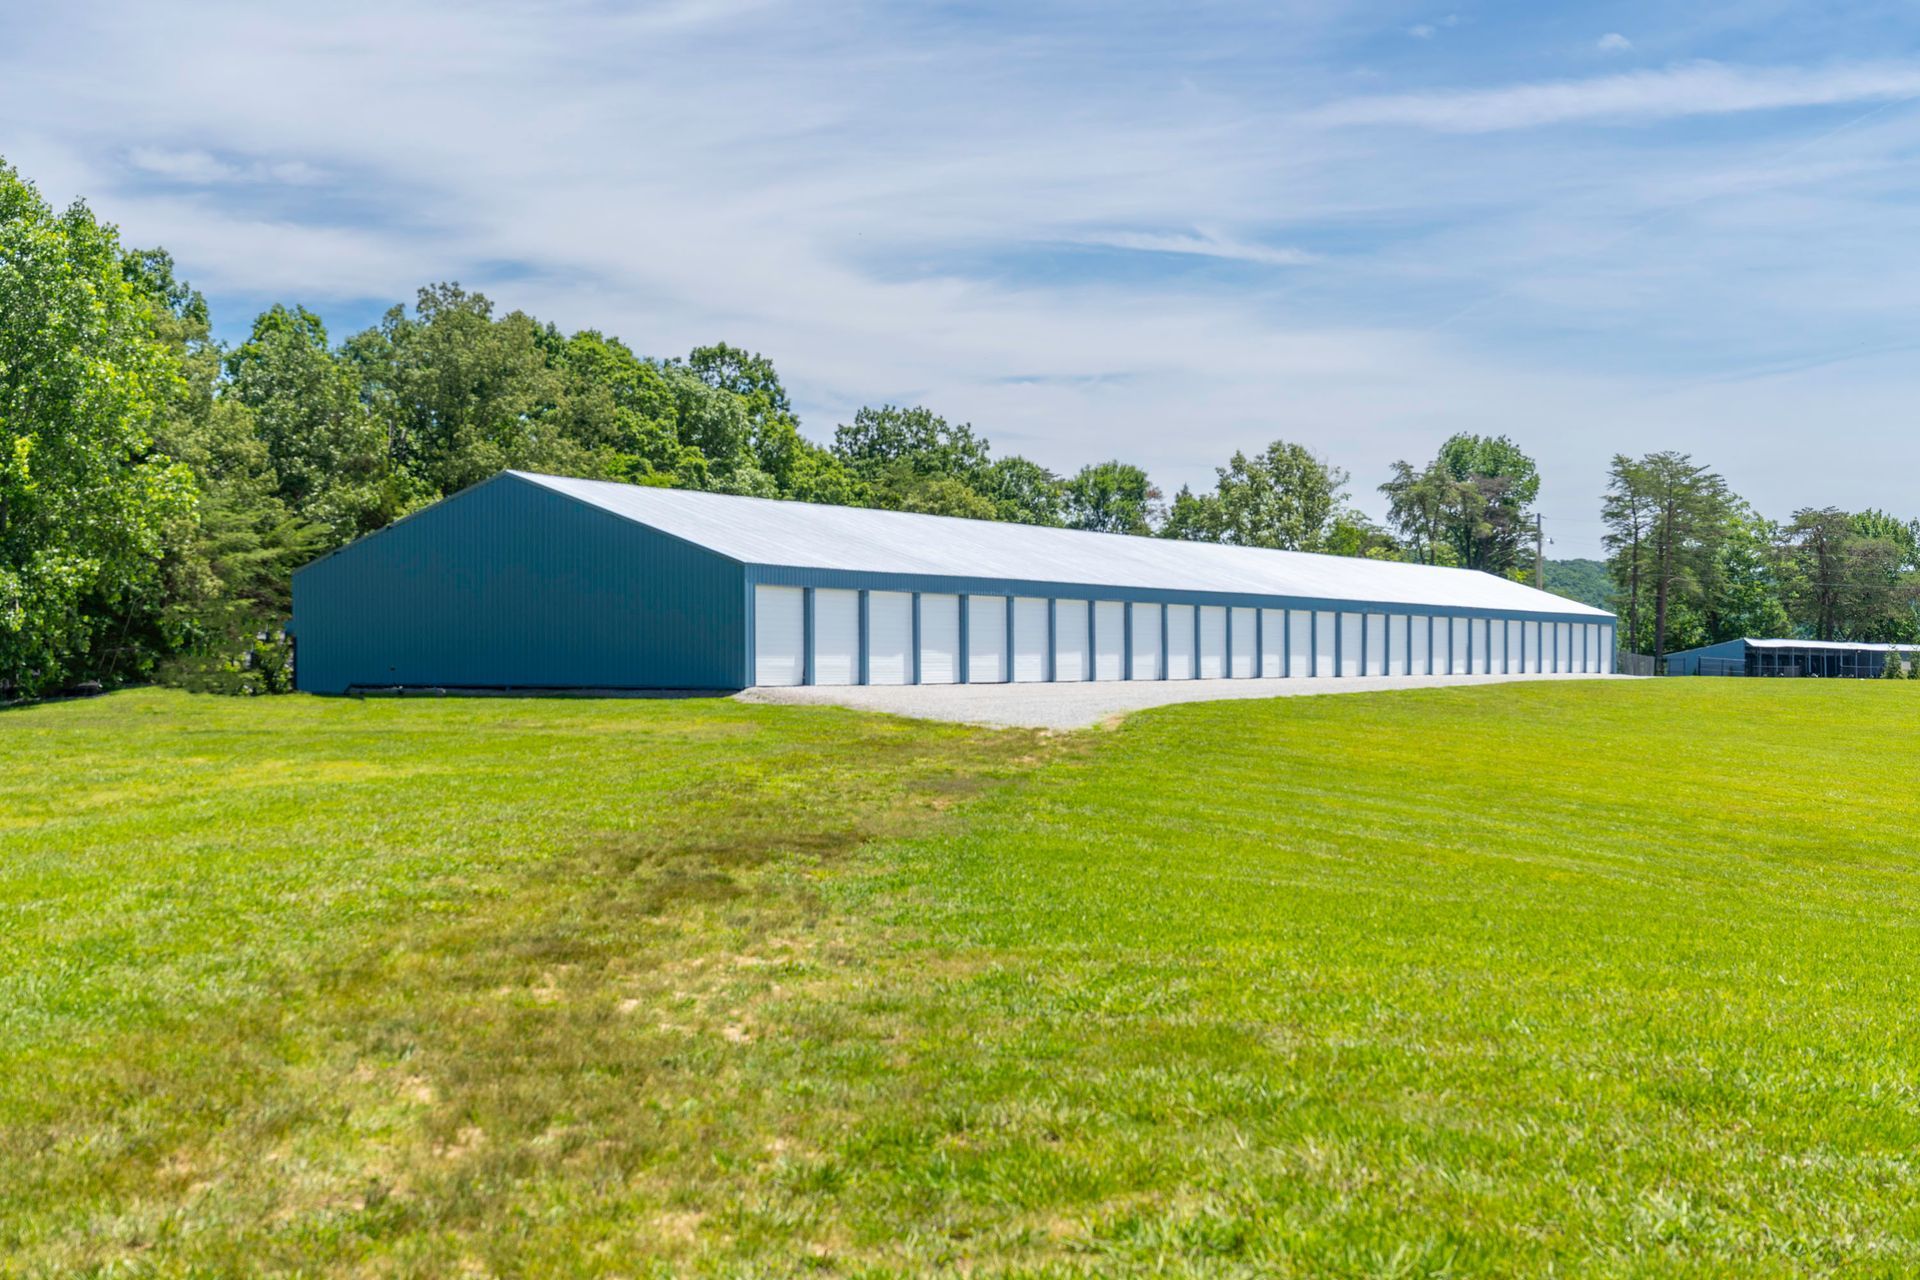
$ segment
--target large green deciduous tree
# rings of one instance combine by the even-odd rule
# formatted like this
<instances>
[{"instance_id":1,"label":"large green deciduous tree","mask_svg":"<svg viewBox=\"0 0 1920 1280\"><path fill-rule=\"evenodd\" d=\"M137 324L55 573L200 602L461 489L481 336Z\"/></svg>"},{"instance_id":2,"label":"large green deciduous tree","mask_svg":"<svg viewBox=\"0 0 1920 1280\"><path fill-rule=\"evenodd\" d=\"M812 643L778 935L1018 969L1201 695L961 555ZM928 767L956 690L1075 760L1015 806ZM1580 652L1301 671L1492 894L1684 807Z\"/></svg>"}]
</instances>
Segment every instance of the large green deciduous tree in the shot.
<instances>
[{"instance_id":1,"label":"large green deciduous tree","mask_svg":"<svg viewBox=\"0 0 1920 1280\"><path fill-rule=\"evenodd\" d=\"M155 579L167 530L192 510L196 490L189 468L151 449L153 431L181 376L166 346L155 337L151 309L126 276L117 235L79 203L58 214L11 168L0 163L0 687L31 694L66 682L124 600Z\"/></svg>"},{"instance_id":2,"label":"large green deciduous tree","mask_svg":"<svg viewBox=\"0 0 1920 1280\"><path fill-rule=\"evenodd\" d=\"M1114 460L1087 466L1064 484L1065 519L1072 528L1111 533L1145 535L1151 533L1161 495L1140 467Z\"/></svg>"},{"instance_id":3,"label":"large green deciduous tree","mask_svg":"<svg viewBox=\"0 0 1920 1280\"><path fill-rule=\"evenodd\" d=\"M169 524L157 579L127 597L108 622L115 650L95 657L100 673L128 677L156 671L163 679L205 690L275 692L290 686L291 670L280 628L291 609L291 572L338 540L323 526L302 518L282 499L270 449L260 435L255 414L222 380L222 352L212 339L205 299L175 276L173 260L162 250L144 250L127 255L126 276L150 307L156 336L170 351L181 374L155 425L153 449L191 468L200 493L194 514Z\"/></svg>"},{"instance_id":4,"label":"large green deciduous tree","mask_svg":"<svg viewBox=\"0 0 1920 1280\"><path fill-rule=\"evenodd\" d=\"M1458 565L1509 577L1531 565L1528 513L1538 494L1540 481L1535 463L1506 436L1484 437L1461 432L1445 441L1434 460L1419 471L1403 460L1393 464L1391 478L1380 487L1389 500L1389 519L1414 558L1422 563Z\"/></svg>"},{"instance_id":5,"label":"large green deciduous tree","mask_svg":"<svg viewBox=\"0 0 1920 1280\"><path fill-rule=\"evenodd\" d=\"M1899 640L1911 621L1915 588L1912 572L1903 568L1898 529L1870 517L1862 521L1837 508L1802 508L1780 535L1783 597L1793 619L1819 640Z\"/></svg>"},{"instance_id":6,"label":"large green deciduous tree","mask_svg":"<svg viewBox=\"0 0 1920 1280\"><path fill-rule=\"evenodd\" d=\"M1198 496L1185 488L1177 495L1161 534L1166 536L1268 548L1311 551L1326 550L1342 513L1348 473L1315 456L1302 445L1276 440L1252 457L1236 450L1227 467L1218 468L1215 492Z\"/></svg>"},{"instance_id":7,"label":"large green deciduous tree","mask_svg":"<svg viewBox=\"0 0 1920 1280\"><path fill-rule=\"evenodd\" d=\"M1716 589L1704 613L1701 645L1746 637L1769 637L1790 635L1793 624L1783 603L1783 592L1774 549L1780 536L1776 523L1761 516L1744 500L1732 502L1718 554L1719 563L1714 578Z\"/></svg>"},{"instance_id":8,"label":"large green deciduous tree","mask_svg":"<svg viewBox=\"0 0 1920 1280\"><path fill-rule=\"evenodd\" d=\"M225 354L227 382L222 399L249 408L272 465L275 497L301 517L326 529L335 545L381 527L433 495L424 484L412 482L395 463L391 435L396 424L376 416L370 398L363 397L359 372L331 348L324 322L305 308L276 305L258 316L247 339Z\"/></svg>"},{"instance_id":9,"label":"large green deciduous tree","mask_svg":"<svg viewBox=\"0 0 1920 1280\"><path fill-rule=\"evenodd\" d=\"M1061 479L1045 467L1018 454L994 460L983 472L978 483L981 494L994 504L996 519L1008 522L1058 527L1065 523L1065 496Z\"/></svg>"},{"instance_id":10,"label":"large green deciduous tree","mask_svg":"<svg viewBox=\"0 0 1920 1280\"><path fill-rule=\"evenodd\" d=\"M489 299L445 282L419 290L413 315L396 305L375 328L351 338L345 348L374 412L390 423L391 455L435 496L460 490L507 468L592 476L600 471L591 452L567 434L558 407L564 383L554 355L562 340L519 311L495 319ZM718 429L744 433L744 420Z\"/></svg>"},{"instance_id":11,"label":"large green deciduous tree","mask_svg":"<svg viewBox=\"0 0 1920 1280\"><path fill-rule=\"evenodd\" d=\"M885 405L858 409L852 422L836 427L833 451L851 470L864 479L875 480L903 469L914 475L951 477L973 486L991 461L988 442L977 435L969 423L952 424L924 406L904 407Z\"/></svg>"}]
</instances>

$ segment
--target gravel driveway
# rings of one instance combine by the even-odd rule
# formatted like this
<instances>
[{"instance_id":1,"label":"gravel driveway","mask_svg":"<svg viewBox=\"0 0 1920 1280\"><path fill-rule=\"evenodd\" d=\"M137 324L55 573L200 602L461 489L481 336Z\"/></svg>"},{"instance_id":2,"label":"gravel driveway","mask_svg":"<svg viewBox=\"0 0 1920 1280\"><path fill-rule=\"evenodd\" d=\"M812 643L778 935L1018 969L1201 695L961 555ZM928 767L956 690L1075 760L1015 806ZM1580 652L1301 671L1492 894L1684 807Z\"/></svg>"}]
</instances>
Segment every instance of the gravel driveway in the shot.
<instances>
[{"instance_id":1,"label":"gravel driveway","mask_svg":"<svg viewBox=\"0 0 1920 1280\"><path fill-rule=\"evenodd\" d=\"M1381 677L944 685L938 686L817 686L750 689L735 695L740 701L796 705L836 705L919 718L1003 726L1067 730L1085 727L1131 711L1183 702L1352 693L1549 680L1606 680L1632 677L1564 674L1427 677Z\"/></svg>"}]
</instances>

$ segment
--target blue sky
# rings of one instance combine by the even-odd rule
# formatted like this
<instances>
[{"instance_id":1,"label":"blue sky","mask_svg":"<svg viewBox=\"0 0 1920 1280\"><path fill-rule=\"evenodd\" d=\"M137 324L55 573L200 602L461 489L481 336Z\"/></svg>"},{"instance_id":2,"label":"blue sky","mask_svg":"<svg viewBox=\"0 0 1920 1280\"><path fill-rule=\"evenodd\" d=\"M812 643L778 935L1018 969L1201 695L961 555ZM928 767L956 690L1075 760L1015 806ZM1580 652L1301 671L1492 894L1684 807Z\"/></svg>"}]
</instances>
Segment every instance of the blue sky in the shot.
<instances>
[{"instance_id":1,"label":"blue sky","mask_svg":"<svg viewBox=\"0 0 1920 1280\"><path fill-rule=\"evenodd\" d=\"M567 328L599 327L659 356L723 339L773 356L817 438L863 403L921 402L1059 470L1114 455L1143 463L1168 490L1275 436L1303 441L1351 471L1363 510L1394 458L1424 459L1455 429L1509 433L1540 460L1556 555L1598 551L1597 498L1611 454L1677 447L1712 463L1769 515L1826 503L1920 513L1908 479L1919 463L1916 215L1920 210L1920 9L1897 3L1396 3L880 5L823 0L684 0L660 4L21 4L0 0L0 152L58 201L83 196L133 244L169 247L232 337L271 301L305 302L343 335L430 280L454 279Z\"/></svg>"}]
</instances>

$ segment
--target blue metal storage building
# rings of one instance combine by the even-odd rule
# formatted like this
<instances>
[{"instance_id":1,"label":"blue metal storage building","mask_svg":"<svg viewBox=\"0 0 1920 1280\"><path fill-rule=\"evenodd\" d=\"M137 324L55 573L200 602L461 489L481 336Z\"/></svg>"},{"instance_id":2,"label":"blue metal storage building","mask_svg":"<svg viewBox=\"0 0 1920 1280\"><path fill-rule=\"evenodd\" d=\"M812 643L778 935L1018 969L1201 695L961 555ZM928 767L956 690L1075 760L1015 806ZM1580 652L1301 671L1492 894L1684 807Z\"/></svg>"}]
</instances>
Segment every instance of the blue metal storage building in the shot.
<instances>
[{"instance_id":1,"label":"blue metal storage building","mask_svg":"<svg viewBox=\"0 0 1920 1280\"><path fill-rule=\"evenodd\" d=\"M1666 657L1668 675L1857 678L1880 678L1891 655L1911 665L1920 649L1883 643L1817 641L1786 638L1743 638L1672 653Z\"/></svg>"},{"instance_id":2,"label":"blue metal storage building","mask_svg":"<svg viewBox=\"0 0 1920 1280\"><path fill-rule=\"evenodd\" d=\"M920 683L1611 672L1614 615L1483 572L769 500L505 472L306 566L293 577L297 684L308 692L341 693L357 688L732 690L755 684Z\"/></svg>"}]
</instances>

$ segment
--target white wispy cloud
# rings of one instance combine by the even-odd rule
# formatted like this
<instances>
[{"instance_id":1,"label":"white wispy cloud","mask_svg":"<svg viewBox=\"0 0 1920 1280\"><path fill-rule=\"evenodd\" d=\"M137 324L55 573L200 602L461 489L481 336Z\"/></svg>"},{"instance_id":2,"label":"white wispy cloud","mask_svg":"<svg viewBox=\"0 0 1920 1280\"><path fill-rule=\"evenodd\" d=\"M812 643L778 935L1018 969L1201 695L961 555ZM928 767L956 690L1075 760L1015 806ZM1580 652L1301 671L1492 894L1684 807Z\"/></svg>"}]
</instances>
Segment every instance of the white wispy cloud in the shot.
<instances>
[{"instance_id":1,"label":"white wispy cloud","mask_svg":"<svg viewBox=\"0 0 1920 1280\"><path fill-rule=\"evenodd\" d=\"M1460 92L1384 95L1347 99L1311 112L1309 118L1318 124L1400 126L1459 133L1491 132L1586 121L1645 120L1799 107L1892 101L1920 97L1920 63L1874 63L1819 68L1745 68L1711 63L1698 63L1665 70Z\"/></svg>"},{"instance_id":2,"label":"white wispy cloud","mask_svg":"<svg viewBox=\"0 0 1920 1280\"><path fill-rule=\"evenodd\" d=\"M1753 70L1696 64L1635 77L1348 99L1355 84L1393 86L1381 33L1406 57L1404 6L1315 0L1100 11L1041 3L964 14L856 0L682 0L665 6L346 0L312 11L215 0L191 27L138 0L78 0L13 17L0 56L0 147L58 201L83 195L135 245L166 245L230 326L271 300L363 316L430 280L455 279L566 328L599 327L657 355L724 338L773 356L816 437L866 402L920 400L1059 470L1115 454L1145 464L1163 486L1205 482L1231 450L1294 438L1350 467L1363 503L1394 457L1422 458L1453 430L1507 431L1540 457L1549 514L1591 513L1610 452L1681 446L1728 466L1735 486L1777 511L1817 480L1795 442L1808 421L1903 422L1916 382L1898 354L1822 374L1804 370L1800 348L1881 350L1910 329L1920 281L1908 262L1920 120L1891 110L1831 138L1759 107L1891 101L1920 87L1914 63ZM1901 429L1883 435L1869 470L1837 458L1820 501L1897 507L1899 478L1920 466L1920 439ZM1659 120L1756 111L1726 129L1522 130L1558 120ZM1444 38L1415 51L1423 86L1485 75L1484 50L1456 66ZM1066 244L1138 254L1119 264L1032 252ZM1642 47L1691 48L1668 31L1634 29ZM1741 382L1712 376L1741 366L1775 371Z\"/></svg>"},{"instance_id":3,"label":"white wispy cloud","mask_svg":"<svg viewBox=\"0 0 1920 1280\"><path fill-rule=\"evenodd\" d=\"M288 185L308 185L321 181L324 176L317 168L303 161L272 161L250 160L243 163L219 157L201 149L176 149L154 146L138 146L128 149L126 160L131 167L144 173L185 184L202 185L273 182Z\"/></svg>"},{"instance_id":4,"label":"white wispy cloud","mask_svg":"<svg viewBox=\"0 0 1920 1280\"><path fill-rule=\"evenodd\" d=\"M1272 266L1301 266L1317 261L1317 255L1295 248L1265 245L1210 233L1164 233L1117 231L1087 232L1074 238L1076 243L1154 253L1200 256Z\"/></svg>"},{"instance_id":5,"label":"white wispy cloud","mask_svg":"<svg viewBox=\"0 0 1920 1280\"><path fill-rule=\"evenodd\" d=\"M1615 31L1601 36L1595 43L1595 47L1601 52L1608 53L1613 53L1630 51L1633 47L1631 39L1622 34Z\"/></svg>"}]
</instances>

